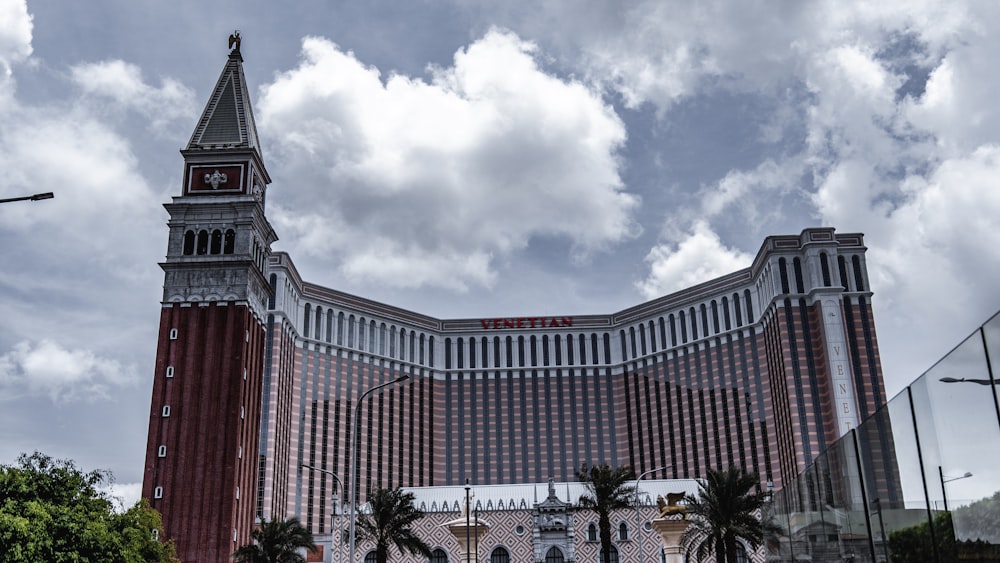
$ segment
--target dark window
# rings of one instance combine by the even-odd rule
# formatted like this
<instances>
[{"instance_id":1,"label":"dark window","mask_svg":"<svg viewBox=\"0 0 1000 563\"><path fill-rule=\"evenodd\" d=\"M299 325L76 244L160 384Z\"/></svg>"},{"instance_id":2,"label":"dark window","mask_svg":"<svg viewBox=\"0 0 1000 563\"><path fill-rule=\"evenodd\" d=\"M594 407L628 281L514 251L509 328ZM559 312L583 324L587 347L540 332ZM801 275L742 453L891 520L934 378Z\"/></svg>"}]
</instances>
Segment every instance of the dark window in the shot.
<instances>
[{"instance_id":1,"label":"dark window","mask_svg":"<svg viewBox=\"0 0 1000 563\"><path fill-rule=\"evenodd\" d=\"M738 327L742 326L743 322L739 295L734 293L733 298L733 307L735 311L736 319L736 326Z\"/></svg>"},{"instance_id":2,"label":"dark window","mask_svg":"<svg viewBox=\"0 0 1000 563\"><path fill-rule=\"evenodd\" d=\"M847 274L846 265L846 259L842 256L838 256L838 264L840 277L842 286L846 292L850 290L848 283L849 278Z\"/></svg>"},{"instance_id":3,"label":"dark window","mask_svg":"<svg viewBox=\"0 0 1000 563\"><path fill-rule=\"evenodd\" d=\"M746 309L746 317L747 323L751 323L754 315L752 302L751 295L749 290L744 290L744 298Z\"/></svg>"},{"instance_id":4,"label":"dark window","mask_svg":"<svg viewBox=\"0 0 1000 563\"><path fill-rule=\"evenodd\" d=\"M211 237L211 243L210 254L220 254L222 251L222 232L219 230L213 230Z\"/></svg>"},{"instance_id":5,"label":"dark window","mask_svg":"<svg viewBox=\"0 0 1000 563\"><path fill-rule=\"evenodd\" d=\"M793 259L793 267L796 283L796 291L799 293L805 293L803 275L801 265L801 260L797 257Z\"/></svg>"},{"instance_id":6,"label":"dark window","mask_svg":"<svg viewBox=\"0 0 1000 563\"><path fill-rule=\"evenodd\" d=\"M439 549L433 550L429 559L429 563L448 563L448 556L443 550Z\"/></svg>"},{"instance_id":7,"label":"dark window","mask_svg":"<svg viewBox=\"0 0 1000 563\"><path fill-rule=\"evenodd\" d=\"M588 541L594 542L599 541L598 533L598 529L595 524L591 523L588 527Z\"/></svg>"},{"instance_id":8,"label":"dark window","mask_svg":"<svg viewBox=\"0 0 1000 563\"><path fill-rule=\"evenodd\" d=\"M859 255L852 256L852 263L854 271L855 282L857 291L864 291L864 284L862 274L862 269Z\"/></svg>"},{"instance_id":9,"label":"dark window","mask_svg":"<svg viewBox=\"0 0 1000 563\"><path fill-rule=\"evenodd\" d=\"M620 523L618 533L620 541L625 541L629 539L628 535L628 528L625 522Z\"/></svg>"},{"instance_id":10,"label":"dark window","mask_svg":"<svg viewBox=\"0 0 1000 563\"><path fill-rule=\"evenodd\" d=\"M729 302L727 297L722 297L722 307L723 311L724 325L726 330L731 330L731 320L729 308Z\"/></svg>"},{"instance_id":11,"label":"dark window","mask_svg":"<svg viewBox=\"0 0 1000 563\"><path fill-rule=\"evenodd\" d=\"M786 259L782 257L778 262L781 286L781 290L784 295L790 293Z\"/></svg>"},{"instance_id":12,"label":"dark window","mask_svg":"<svg viewBox=\"0 0 1000 563\"><path fill-rule=\"evenodd\" d=\"M232 228L225 231L224 247L223 254L234 254L235 238L235 232Z\"/></svg>"},{"instance_id":13,"label":"dark window","mask_svg":"<svg viewBox=\"0 0 1000 563\"><path fill-rule=\"evenodd\" d=\"M822 252L820 255L821 262L821 266L823 281L824 286L831 286L831 278L830 271L827 254Z\"/></svg>"},{"instance_id":14,"label":"dark window","mask_svg":"<svg viewBox=\"0 0 1000 563\"><path fill-rule=\"evenodd\" d=\"M445 342L445 369L451 369L452 363L451 339L446 337Z\"/></svg>"},{"instance_id":15,"label":"dark window","mask_svg":"<svg viewBox=\"0 0 1000 563\"><path fill-rule=\"evenodd\" d=\"M609 551L606 557L602 554L600 559L605 563L619 563L619 557L618 552L616 547L612 545L613 546L609 546Z\"/></svg>"},{"instance_id":16,"label":"dark window","mask_svg":"<svg viewBox=\"0 0 1000 563\"><path fill-rule=\"evenodd\" d=\"M196 236L193 231L187 231L184 236L183 249L183 255L190 255L194 254L195 242Z\"/></svg>"},{"instance_id":17,"label":"dark window","mask_svg":"<svg viewBox=\"0 0 1000 563\"><path fill-rule=\"evenodd\" d=\"M304 337L309 337L310 333L309 328L310 330L311 309L311 305L307 303L304 308L303 334Z\"/></svg>"},{"instance_id":18,"label":"dark window","mask_svg":"<svg viewBox=\"0 0 1000 563\"><path fill-rule=\"evenodd\" d=\"M197 251L196 249L198 255L204 255L208 253L209 235L207 231L203 230L198 233L197 244Z\"/></svg>"},{"instance_id":19,"label":"dark window","mask_svg":"<svg viewBox=\"0 0 1000 563\"><path fill-rule=\"evenodd\" d=\"M366 554L366 555L364 559L364 563L377 563L378 561L376 551L371 551Z\"/></svg>"},{"instance_id":20,"label":"dark window","mask_svg":"<svg viewBox=\"0 0 1000 563\"><path fill-rule=\"evenodd\" d=\"M711 308L713 325L713 329L714 333L718 333L720 330L719 318L718 309L718 305L716 301L712 299L711 304Z\"/></svg>"},{"instance_id":21,"label":"dark window","mask_svg":"<svg viewBox=\"0 0 1000 563\"><path fill-rule=\"evenodd\" d=\"M510 563L510 555L508 551L502 547L496 547L491 554L490 559L490 563Z\"/></svg>"},{"instance_id":22,"label":"dark window","mask_svg":"<svg viewBox=\"0 0 1000 563\"><path fill-rule=\"evenodd\" d=\"M678 318L681 331L681 343L687 343L688 340L687 335L687 327L686 316L684 311L680 311Z\"/></svg>"},{"instance_id":23,"label":"dark window","mask_svg":"<svg viewBox=\"0 0 1000 563\"><path fill-rule=\"evenodd\" d=\"M562 552L558 548L553 546L547 551L545 559L545 563L564 563L564 558Z\"/></svg>"}]
</instances>

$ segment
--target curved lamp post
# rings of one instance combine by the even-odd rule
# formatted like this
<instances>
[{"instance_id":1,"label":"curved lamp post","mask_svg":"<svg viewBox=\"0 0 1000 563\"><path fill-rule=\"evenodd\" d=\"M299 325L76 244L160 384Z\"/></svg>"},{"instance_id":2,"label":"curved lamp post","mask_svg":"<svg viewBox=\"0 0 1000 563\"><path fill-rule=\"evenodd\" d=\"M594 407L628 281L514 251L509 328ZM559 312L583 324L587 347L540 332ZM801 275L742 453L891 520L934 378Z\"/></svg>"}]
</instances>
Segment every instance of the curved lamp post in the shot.
<instances>
[{"instance_id":1,"label":"curved lamp post","mask_svg":"<svg viewBox=\"0 0 1000 563\"><path fill-rule=\"evenodd\" d=\"M344 492L343 484L340 478L332 471L312 466L311 465L302 463L299 468L305 468L314 471L330 475L334 480L337 487L339 487L340 493L340 498L343 498ZM343 543L342 538L340 538L338 550L338 563L342 562ZM333 508L335 517L336 515L338 525L335 526L339 532L339 515L337 511L337 506L335 501ZM334 541L337 541L336 534L334 534ZM336 487L334 493L336 496Z\"/></svg>"},{"instance_id":2,"label":"curved lamp post","mask_svg":"<svg viewBox=\"0 0 1000 563\"><path fill-rule=\"evenodd\" d=\"M673 466L667 465L669 466L660 467L642 472L637 478L635 482L636 496L636 520L637 524L636 533L638 540L638 547L639 551L638 558L639 563L642 563L644 559L641 521L640 514L640 502L639 483L646 475L668 469Z\"/></svg>"},{"instance_id":3,"label":"curved lamp post","mask_svg":"<svg viewBox=\"0 0 1000 563\"><path fill-rule=\"evenodd\" d=\"M941 484L944 509L945 513L949 511L947 501L947 496L945 484L950 482L967 478L974 477L970 471L961 476L949 478L945 478L942 467L939 464L939 476Z\"/></svg>"},{"instance_id":4,"label":"curved lamp post","mask_svg":"<svg viewBox=\"0 0 1000 563\"><path fill-rule=\"evenodd\" d=\"M409 375L404 374L393 380L377 385L366 390L360 397L355 407L351 444L351 454L349 483L350 491L350 522L349 527L350 543L349 554L351 563L356 561L355 527L357 504L356 494L357 484L357 446L359 431L360 410L366 397L375 391L396 383L409 379Z\"/></svg>"}]
</instances>

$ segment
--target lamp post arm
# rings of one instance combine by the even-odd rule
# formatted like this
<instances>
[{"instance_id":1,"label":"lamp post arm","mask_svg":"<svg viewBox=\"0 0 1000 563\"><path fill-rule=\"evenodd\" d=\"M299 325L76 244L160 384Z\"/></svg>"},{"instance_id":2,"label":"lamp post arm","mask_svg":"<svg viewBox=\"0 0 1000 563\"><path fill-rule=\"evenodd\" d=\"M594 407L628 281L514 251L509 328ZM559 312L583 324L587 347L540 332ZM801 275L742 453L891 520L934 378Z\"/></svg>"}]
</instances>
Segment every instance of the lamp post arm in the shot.
<instances>
[{"instance_id":1,"label":"lamp post arm","mask_svg":"<svg viewBox=\"0 0 1000 563\"><path fill-rule=\"evenodd\" d=\"M357 444L359 437L359 430L360 410L366 398L375 391L396 383L409 379L409 375L405 374L394 379L367 389L359 398L355 406L352 430L349 483L350 491L350 502L349 506L351 515L349 526L349 549L350 563L354 563L356 558L355 524L357 504L356 500L357 478Z\"/></svg>"},{"instance_id":2,"label":"lamp post arm","mask_svg":"<svg viewBox=\"0 0 1000 563\"><path fill-rule=\"evenodd\" d=\"M643 563L643 548L642 529L640 513L640 506L641 502L640 498L639 485L640 481L647 475L659 471L665 470L671 467L669 464L668 466L660 467L648 470L639 474L635 481L635 485L636 501L635 505L636 509L636 536L638 539L638 550L639 548L638 559L639 563Z\"/></svg>"}]
</instances>

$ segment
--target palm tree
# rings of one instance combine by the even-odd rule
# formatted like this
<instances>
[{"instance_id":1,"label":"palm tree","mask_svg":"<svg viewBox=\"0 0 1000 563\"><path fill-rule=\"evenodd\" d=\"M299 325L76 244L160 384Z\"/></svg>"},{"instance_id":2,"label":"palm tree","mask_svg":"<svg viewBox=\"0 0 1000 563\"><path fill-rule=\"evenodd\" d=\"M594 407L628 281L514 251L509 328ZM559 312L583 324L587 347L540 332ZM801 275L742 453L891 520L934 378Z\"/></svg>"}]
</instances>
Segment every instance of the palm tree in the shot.
<instances>
[{"instance_id":1,"label":"palm tree","mask_svg":"<svg viewBox=\"0 0 1000 563\"><path fill-rule=\"evenodd\" d=\"M314 553L317 548L310 531L302 525L296 517L285 520L279 519L262 521L261 525L252 531L251 535L254 543L242 547L233 554L234 560L239 563L304 563L305 559L300 555L299 550L304 549Z\"/></svg>"},{"instance_id":2,"label":"palm tree","mask_svg":"<svg viewBox=\"0 0 1000 563\"><path fill-rule=\"evenodd\" d=\"M611 563L611 530L610 515L612 511L632 506L636 491L635 486L628 483L636 478L633 470L629 465L612 468L606 464L588 466L585 462L576 473L577 478L584 483L588 492L579 498L579 505L583 508L596 512L598 516L599 535L601 544L601 563Z\"/></svg>"},{"instance_id":3,"label":"palm tree","mask_svg":"<svg viewBox=\"0 0 1000 563\"><path fill-rule=\"evenodd\" d=\"M373 490L368 499L369 511L358 515L356 524L357 532L356 541L370 541L375 544L377 563L387 563L390 545L395 545L399 551L427 557L431 555L431 547L416 535L411 527L413 523L423 517L424 513L415 507L413 493L405 492L398 488L392 489L380 489ZM349 542L349 535L345 532L344 542Z\"/></svg>"},{"instance_id":4,"label":"palm tree","mask_svg":"<svg viewBox=\"0 0 1000 563\"><path fill-rule=\"evenodd\" d=\"M740 549L737 540L743 540L755 550L760 546L764 537L764 526L759 516L765 501L762 493L758 474L749 472L731 465L728 470L708 470L705 480L699 483L699 491L697 496L688 495L685 499L690 522L682 541L696 561L701 561L714 555L715 563L737 563Z\"/></svg>"}]
</instances>

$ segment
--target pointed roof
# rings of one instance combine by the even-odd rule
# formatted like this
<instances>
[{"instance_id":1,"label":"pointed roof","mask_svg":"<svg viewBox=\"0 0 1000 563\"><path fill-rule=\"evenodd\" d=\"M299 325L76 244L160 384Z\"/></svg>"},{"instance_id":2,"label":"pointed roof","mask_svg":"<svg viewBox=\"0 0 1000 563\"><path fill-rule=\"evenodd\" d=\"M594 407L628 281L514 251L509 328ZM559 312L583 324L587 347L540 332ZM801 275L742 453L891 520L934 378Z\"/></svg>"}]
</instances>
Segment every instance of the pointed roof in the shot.
<instances>
[{"instance_id":1,"label":"pointed roof","mask_svg":"<svg viewBox=\"0 0 1000 563\"><path fill-rule=\"evenodd\" d=\"M242 65L243 61L238 42L231 52L186 149L191 150L215 148L254 148L260 155L260 148L248 90Z\"/></svg>"}]
</instances>

